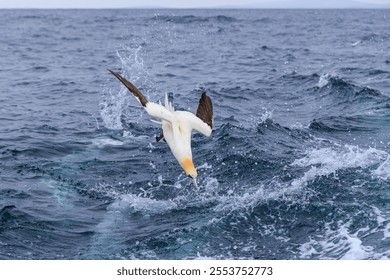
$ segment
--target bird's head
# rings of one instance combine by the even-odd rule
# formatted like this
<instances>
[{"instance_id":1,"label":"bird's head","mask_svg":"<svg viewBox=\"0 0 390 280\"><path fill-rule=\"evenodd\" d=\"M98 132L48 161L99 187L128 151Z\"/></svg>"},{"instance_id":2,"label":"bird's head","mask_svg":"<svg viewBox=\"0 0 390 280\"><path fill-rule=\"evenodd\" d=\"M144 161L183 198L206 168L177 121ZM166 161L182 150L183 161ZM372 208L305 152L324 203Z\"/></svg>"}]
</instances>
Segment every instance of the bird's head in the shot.
<instances>
[{"instance_id":1,"label":"bird's head","mask_svg":"<svg viewBox=\"0 0 390 280\"><path fill-rule=\"evenodd\" d=\"M192 179L195 185L196 187L197 185L196 181L197 175L198 177L197 171L195 167L191 158L184 158L180 163L180 164L184 170L187 175L188 176Z\"/></svg>"}]
</instances>

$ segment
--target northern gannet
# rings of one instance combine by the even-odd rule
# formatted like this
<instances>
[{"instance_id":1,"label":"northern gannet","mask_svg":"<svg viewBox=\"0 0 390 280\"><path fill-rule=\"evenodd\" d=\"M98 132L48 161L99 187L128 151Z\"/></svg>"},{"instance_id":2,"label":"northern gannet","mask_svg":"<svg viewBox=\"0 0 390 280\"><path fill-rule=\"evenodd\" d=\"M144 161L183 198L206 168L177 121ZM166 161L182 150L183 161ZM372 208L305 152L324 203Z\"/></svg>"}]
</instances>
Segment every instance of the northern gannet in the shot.
<instances>
[{"instance_id":1,"label":"northern gannet","mask_svg":"<svg viewBox=\"0 0 390 280\"><path fill-rule=\"evenodd\" d=\"M197 110L196 115L187 111L175 111L173 106L168 100L168 95L165 93L165 106L153 102L149 102L143 94L130 82L117 73L111 70L109 70L115 77L121 81L124 86L132 93L152 118L160 120L163 132L159 137L156 137L157 142L163 138L165 139L173 154L187 175L192 178L193 182L197 187L196 179L198 174L192 159L191 142L191 133L193 129L208 137L211 135L213 123L213 108L211 100L209 96L207 96L205 91L202 93Z\"/></svg>"}]
</instances>

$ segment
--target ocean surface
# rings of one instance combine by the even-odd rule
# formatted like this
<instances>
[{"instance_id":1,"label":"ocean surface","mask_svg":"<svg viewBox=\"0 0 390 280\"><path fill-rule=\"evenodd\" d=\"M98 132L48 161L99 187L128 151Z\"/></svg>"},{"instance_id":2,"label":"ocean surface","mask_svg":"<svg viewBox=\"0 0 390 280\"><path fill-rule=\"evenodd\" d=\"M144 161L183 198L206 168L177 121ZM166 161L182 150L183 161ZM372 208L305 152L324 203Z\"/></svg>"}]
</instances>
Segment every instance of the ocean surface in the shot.
<instances>
[{"instance_id":1,"label":"ocean surface","mask_svg":"<svg viewBox=\"0 0 390 280\"><path fill-rule=\"evenodd\" d=\"M0 10L0 259L390 259L390 10ZM172 94L175 108L196 111L202 87L206 89L214 104L214 128L211 138L193 133L193 157L199 173L199 190L188 179L163 141L155 142L161 128L152 122L134 98L106 69L118 71L131 81L152 101L163 100L165 92Z\"/></svg>"}]
</instances>

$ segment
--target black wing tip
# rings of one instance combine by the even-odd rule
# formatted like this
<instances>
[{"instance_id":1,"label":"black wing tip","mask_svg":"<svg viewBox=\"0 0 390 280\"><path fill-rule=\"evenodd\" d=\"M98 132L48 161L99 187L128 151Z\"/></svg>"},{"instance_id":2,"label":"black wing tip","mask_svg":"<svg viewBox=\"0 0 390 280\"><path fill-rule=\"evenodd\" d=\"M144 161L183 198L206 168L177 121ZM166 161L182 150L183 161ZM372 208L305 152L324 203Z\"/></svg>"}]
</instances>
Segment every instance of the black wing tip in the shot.
<instances>
[{"instance_id":1,"label":"black wing tip","mask_svg":"<svg viewBox=\"0 0 390 280\"><path fill-rule=\"evenodd\" d=\"M121 81L124 79L119 73L114 71L110 69L107 69L108 71L118 79Z\"/></svg>"},{"instance_id":2,"label":"black wing tip","mask_svg":"<svg viewBox=\"0 0 390 280\"><path fill-rule=\"evenodd\" d=\"M204 99L210 102L211 104L211 99L207 94L206 92L203 92L201 96L201 99Z\"/></svg>"},{"instance_id":3,"label":"black wing tip","mask_svg":"<svg viewBox=\"0 0 390 280\"><path fill-rule=\"evenodd\" d=\"M107 69L110 73L116 76L117 74L118 76L118 73L110 69Z\"/></svg>"},{"instance_id":4,"label":"black wing tip","mask_svg":"<svg viewBox=\"0 0 390 280\"><path fill-rule=\"evenodd\" d=\"M146 107L148 101L145 97L134 85L119 74L113 70L107 69L110 73L114 75L119 81L129 89L129 91L133 93L134 95L139 101L143 107Z\"/></svg>"},{"instance_id":5,"label":"black wing tip","mask_svg":"<svg viewBox=\"0 0 390 280\"><path fill-rule=\"evenodd\" d=\"M207 95L207 91L203 88L201 88L201 96L200 100L204 100L209 102L210 104L210 106L212 106L212 102L210 97Z\"/></svg>"},{"instance_id":6,"label":"black wing tip","mask_svg":"<svg viewBox=\"0 0 390 280\"><path fill-rule=\"evenodd\" d=\"M123 78L122 77L120 74L110 69L106 69L119 80L122 81Z\"/></svg>"}]
</instances>

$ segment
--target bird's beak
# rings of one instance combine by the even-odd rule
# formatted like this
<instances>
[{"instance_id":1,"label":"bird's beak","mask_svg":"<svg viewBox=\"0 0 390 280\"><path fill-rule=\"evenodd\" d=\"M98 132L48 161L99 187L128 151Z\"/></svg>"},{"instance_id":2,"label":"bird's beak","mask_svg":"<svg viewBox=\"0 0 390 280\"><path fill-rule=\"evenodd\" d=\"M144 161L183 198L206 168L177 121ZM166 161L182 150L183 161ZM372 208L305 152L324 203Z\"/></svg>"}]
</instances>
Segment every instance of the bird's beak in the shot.
<instances>
[{"instance_id":1,"label":"bird's beak","mask_svg":"<svg viewBox=\"0 0 390 280\"><path fill-rule=\"evenodd\" d=\"M199 189L196 179L196 177L191 177L192 180L194 185L197 189Z\"/></svg>"}]
</instances>

